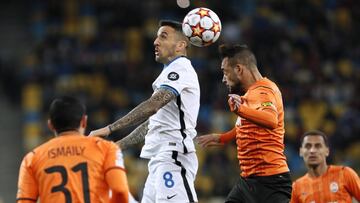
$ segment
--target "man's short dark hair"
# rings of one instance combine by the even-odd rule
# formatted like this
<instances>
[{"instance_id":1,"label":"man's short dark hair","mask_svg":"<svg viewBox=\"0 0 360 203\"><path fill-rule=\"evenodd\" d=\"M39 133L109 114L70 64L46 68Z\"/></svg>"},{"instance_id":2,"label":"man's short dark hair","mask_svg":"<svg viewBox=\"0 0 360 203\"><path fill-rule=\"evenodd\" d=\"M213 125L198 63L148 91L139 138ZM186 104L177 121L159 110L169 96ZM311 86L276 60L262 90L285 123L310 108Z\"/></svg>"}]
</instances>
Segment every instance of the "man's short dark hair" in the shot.
<instances>
[{"instance_id":1,"label":"man's short dark hair","mask_svg":"<svg viewBox=\"0 0 360 203\"><path fill-rule=\"evenodd\" d=\"M177 21L169 20L160 20L159 25L159 27L164 26L169 26L175 29L176 31L181 32L182 32L182 23Z\"/></svg>"},{"instance_id":2,"label":"man's short dark hair","mask_svg":"<svg viewBox=\"0 0 360 203\"><path fill-rule=\"evenodd\" d=\"M234 65L236 63L240 63L245 65L249 67L251 67L251 64L255 65L256 67L257 63L256 59L253 53L248 47L247 45L243 45L237 44L233 45L227 44L223 44L219 46L219 52L221 59L228 57L231 61L230 60L231 65ZM236 60L231 60L234 59Z\"/></svg>"},{"instance_id":3,"label":"man's short dark hair","mask_svg":"<svg viewBox=\"0 0 360 203\"><path fill-rule=\"evenodd\" d=\"M66 131L75 130L79 128L80 126L80 122L83 116L85 115L86 111L85 105L83 104L77 99L73 97L68 96L64 96L53 100L53 101L50 106L49 117L52 124L55 129L56 132L59 133Z\"/></svg>"},{"instance_id":4,"label":"man's short dark hair","mask_svg":"<svg viewBox=\"0 0 360 203\"><path fill-rule=\"evenodd\" d=\"M159 25L159 27L164 26L169 26L175 29L175 30L177 34L180 38L178 39L185 40L186 42L186 48L190 47L191 44L190 44L188 39L184 34L182 30L182 23L177 21L171 20L160 20Z\"/></svg>"},{"instance_id":5,"label":"man's short dark hair","mask_svg":"<svg viewBox=\"0 0 360 203\"><path fill-rule=\"evenodd\" d=\"M308 131L304 133L301 137L300 142L300 143L302 147L305 137L310 136L321 136L323 139L326 146L329 147L329 144L327 136L324 132L317 130L310 130L312 131Z\"/></svg>"}]
</instances>

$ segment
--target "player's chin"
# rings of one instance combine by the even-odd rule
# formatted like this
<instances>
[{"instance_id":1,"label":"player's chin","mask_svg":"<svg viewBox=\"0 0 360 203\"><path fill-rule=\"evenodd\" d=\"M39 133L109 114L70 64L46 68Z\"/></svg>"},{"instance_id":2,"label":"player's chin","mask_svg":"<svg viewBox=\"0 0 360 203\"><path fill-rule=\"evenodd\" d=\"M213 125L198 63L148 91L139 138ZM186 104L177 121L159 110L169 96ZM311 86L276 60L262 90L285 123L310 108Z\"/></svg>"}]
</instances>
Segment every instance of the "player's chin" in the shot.
<instances>
[{"instance_id":1,"label":"player's chin","mask_svg":"<svg viewBox=\"0 0 360 203\"><path fill-rule=\"evenodd\" d=\"M157 55L155 55L155 61L157 62L161 62L161 60L159 56Z\"/></svg>"},{"instance_id":2,"label":"player's chin","mask_svg":"<svg viewBox=\"0 0 360 203\"><path fill-rule=\"evenodd\" d=\"M236 94L238 93L234 90L235 89L230 86L228 86L228 92L231 94Z\"/></svg>"},{"instance_id":3,"label":"player's chin","mask_svg":"<svg viewBox=\"0 0 360 203\"><path fill-rule=\"evenodd\" d=\"M308 160L308 165L311 167L316 167L320 164L318 160Z\"/></svg>"}]
</instances>

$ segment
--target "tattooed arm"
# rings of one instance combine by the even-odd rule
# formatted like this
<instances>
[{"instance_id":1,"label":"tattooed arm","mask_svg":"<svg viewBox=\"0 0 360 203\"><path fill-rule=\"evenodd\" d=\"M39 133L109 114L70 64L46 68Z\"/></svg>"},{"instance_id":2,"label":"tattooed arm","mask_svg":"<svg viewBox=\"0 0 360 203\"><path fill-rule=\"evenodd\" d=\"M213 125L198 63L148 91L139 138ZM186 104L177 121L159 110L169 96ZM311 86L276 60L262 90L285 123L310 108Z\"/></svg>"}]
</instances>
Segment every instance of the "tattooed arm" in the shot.
<instances>
[{"instance_id":1,"label":"tattooed arm","mask_svg":"<svg viewBox=\"0 0 360 203\"><path fill-rule=\"evenodd\" d=\"M145 140L145 135L146 135L148 131L148 128L149 120L146 121L140 125L128 135L115 143L123 150L129 147L129 146L137 144Z\"/></svg>"},{"instance_id":2,"label":"tattooed arm","mask_svg":"<svg viewBox=\"0 0 360 203\"><path fill-rule=\"evenodd\" d=\"M111 132L131 126L140 124L146 120L169 102L177 97L176 96L175 93L168 89L162 88L157 91L147 100L143 102L137 106L131 111L123 117L119 119L113 123L103 128L90 132L90 136L108 136Z\"/></svg>"}]
</instances>

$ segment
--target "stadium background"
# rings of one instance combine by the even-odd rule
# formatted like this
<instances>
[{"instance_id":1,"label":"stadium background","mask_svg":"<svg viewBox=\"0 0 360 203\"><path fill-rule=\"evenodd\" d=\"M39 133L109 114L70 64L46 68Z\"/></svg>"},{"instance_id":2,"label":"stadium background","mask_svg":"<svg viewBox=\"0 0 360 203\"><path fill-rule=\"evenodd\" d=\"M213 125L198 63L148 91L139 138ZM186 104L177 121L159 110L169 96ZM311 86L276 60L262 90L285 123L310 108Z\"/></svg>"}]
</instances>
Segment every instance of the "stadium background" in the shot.
<instances>
[{"instance_id":1,"label":"stadium background","mask_svg":"<svg viewBox=\"0 0 360 203\"><path fill-rule=\"evenodd\" d=\"M256 54L262 74L277 82L283 94L286 122L286 155L294 179L304 174L305 170L302 160L298 157L299 137L304 131L311 129L321 129L330 136L331 144L330 163L343 164L353 167L359 175L360 169L360 64L360 4L355 0L265 0L261 1L245 0L193 0L189 8L181 9L174 0L68 0L28 1L14 0L0 5L0 164L0 202L15 202L18 170L23 154L52 137L46 126L46 111L53 97L68 93L79 97L88 105L89 125L88 131L103 126L125 114L152 94L151 84L161 69L161 65L154 62L153 42L159 18L181 20L188 11L199 6L207 7L216 12L222 21L223 29L220 41L246 43ZM228 110L226 99L227 89L221 82L220 62L216 44L206 48L192 48L189 54L198 73L201 86L201 106L197 129L200 135L209 132L221 132L231 129L236 118ZM200 165L197 177L196 186L200 202L221 202L234 183L239 173L235 144L233 143L223 148L203 149L197 147ZM138 158L141 145L125 151L126 163L132 192L136 197L140 197L147 172L146 162ZM126 135L129 130L113 134L113 139Z\"/></svg>"}]
</instances>

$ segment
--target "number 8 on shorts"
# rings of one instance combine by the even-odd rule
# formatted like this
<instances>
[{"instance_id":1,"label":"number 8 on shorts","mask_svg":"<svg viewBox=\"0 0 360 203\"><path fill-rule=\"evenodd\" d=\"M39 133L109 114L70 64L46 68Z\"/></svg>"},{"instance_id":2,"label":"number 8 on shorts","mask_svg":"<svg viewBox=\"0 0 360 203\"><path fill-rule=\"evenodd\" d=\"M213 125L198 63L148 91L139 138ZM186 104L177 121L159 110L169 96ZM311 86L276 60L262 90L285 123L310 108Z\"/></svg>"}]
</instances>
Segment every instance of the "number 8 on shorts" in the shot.
<instances>
[{"instance_id":1,"label":"number 8 on shorts","mask_svg":"<svg viewBox=\"0 0 360 203\"><path fill-rule=\"evenodd\" d=\"M169 188L172 188L174 186L174 182L173 178L172 180L173 176L171 172L166 172L163 174L163 178L165 182L165 186Z\"/></svg>"}]
</instances>

